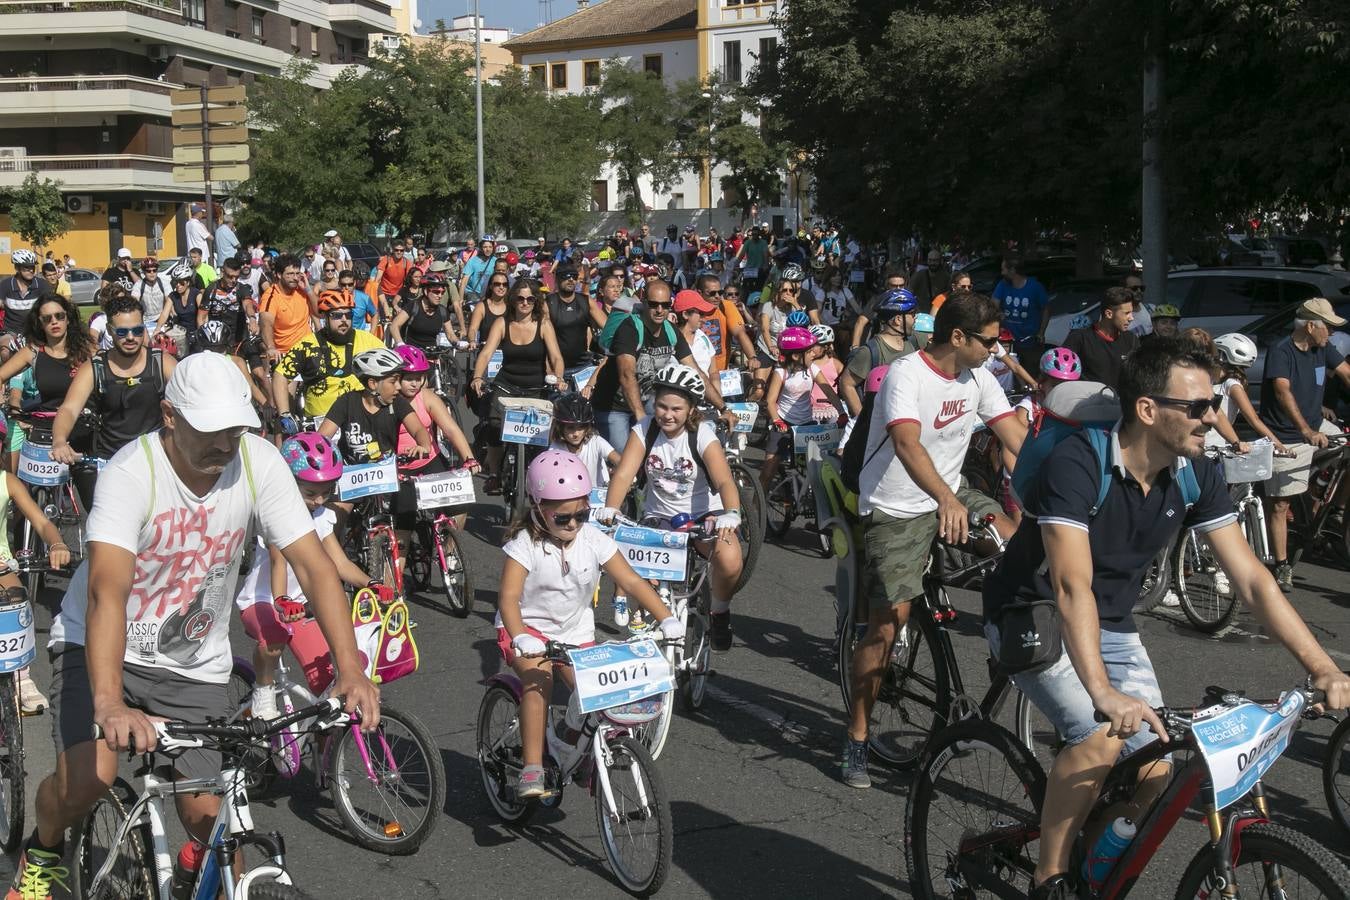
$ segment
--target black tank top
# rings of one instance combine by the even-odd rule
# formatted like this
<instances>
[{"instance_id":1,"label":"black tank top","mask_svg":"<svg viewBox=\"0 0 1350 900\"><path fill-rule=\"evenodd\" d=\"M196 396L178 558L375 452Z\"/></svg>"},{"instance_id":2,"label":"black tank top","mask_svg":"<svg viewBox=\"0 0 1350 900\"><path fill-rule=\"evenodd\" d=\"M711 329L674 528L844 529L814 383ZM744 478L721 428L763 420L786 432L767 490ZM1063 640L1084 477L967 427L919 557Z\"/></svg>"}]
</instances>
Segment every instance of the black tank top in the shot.
<instances>
[{"instance_id":1,"label":"black tank top","mask_svg":"<svg viewBox=\"0 0 1350 900\"><path fill-rule=\"evenodd\" d=\"M41 402L35 411L55 413L62 404L73 380L75 369L71 366L71 359L59 359L50 355L40 348L34 346L33 373Z\"/></svg>"},{"instance_id":2,"label":"black tank top","mask_svg":"<svg viewBox=\"0 0 1350 900\"><path fill-rule=\"evenodd\" d=\"M449 314L444 306L436 305L432 314L426 311L424 303L420 300L412 300L408 308L410 318L403 328L403 335L406 342L425 350L434 349L437 345L437 336L444 333L443 326Z\"/></svg>"},{"instance_id":3,"label":"black tank top","mask_svg":"<svg viewBox=\"0 0 1350 900\"><path fill-rule=\"evenodd\" d=\"M483 301L483 305L484 315L480 327L481 341L485 341L488 336L491 332L493 326L497 320L503 318L506 311L505 304L502 313L494 313L488 301Z\"/></svg>"},{"instance_id":4,"label":"black tank top","mask_svg":"<svg viewBox=\"0 0 1350 900\"><path fill-rule=\"evenodd\" d=\"M557 339L564 366L569 368L581 365L587 350L586 338L590 322L587 306L587 298L575 292L571 301L564 301L559 293L549 295L548 302L550 315Z\"/></svg>"},{"instance_id":5,"label":"black tank top","mask_svg":"<svg viewBox=\"0 0 1350 900\"><path fill-rule=\"evenodd\" d=\"M503 353L503 365L496 379L518 388L529 389L540 389L544 387L546 348L541 334L542 326L538 323L534 323L534 338L526 344L516 344L512 342L509 323L505 323L504 334L501 346Z\"/></svg>"},{"instance_id":6,"label":"black tank top","mask_svg":"<svg viewBox=\"0 0 1350 900\"><path fill-rule=\"evenodd\" d=\"M125 445L140 436L156 430L160 425L163 378L162 371L156 372L152 351L147 351L145 365L136 376L117 376L108 364L107 350L97 354L104 368L103 393L99 399L90 398L99 416L99 426L93 440L94 456L107 460Z\"/></svg>"}]
</instances>

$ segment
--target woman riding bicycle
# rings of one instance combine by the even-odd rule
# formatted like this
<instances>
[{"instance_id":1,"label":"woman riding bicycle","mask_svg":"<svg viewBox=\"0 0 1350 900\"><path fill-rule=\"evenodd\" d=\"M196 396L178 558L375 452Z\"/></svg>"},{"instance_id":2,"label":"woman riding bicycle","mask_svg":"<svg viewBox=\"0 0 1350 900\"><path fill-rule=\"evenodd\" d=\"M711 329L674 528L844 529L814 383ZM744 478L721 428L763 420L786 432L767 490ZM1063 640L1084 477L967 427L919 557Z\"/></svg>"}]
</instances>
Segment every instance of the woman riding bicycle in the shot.
<instances>
[{"instance_id":1,"label":"woman riding bicycle","mask_svg":"<svg viewBox=\"0 0 1350 900\"><path fill-rule=\"evenodd\" d=\"M503 451L500 433L504 411L501 401L503 397L542 396L546 385L546 376L550 374L562 379L563 363L552 325L543 314L543 296L535 283L521 279L509 288L506 314L493 324L486 336L475 365L471 386L481 394L486 385L485 376L487 365L493 353L500 348L503 354L502 366L492 384L492 403L487 422L487 479L484 489L487 494L500 493L499 475ZM489 281L493 291L504 276L494 275Z\"/></svg>"},{"instance_id":2,"label":"woman riding bicycle","mask_svg":"<svg viewBox=\"0 0 1350 900\"><path fill-rule=\"evenodd\" d=\"M399 463L399 472L410 476L437 474L461 467L473 472L480 469L466 438L441 398L427 386L427 373L431 366L423 352L414 345L402 345L395 351L403 361L403 370L399 391L401 397L409 403L422 426L432 438L430 456ZM416 518L417 507L414 483L410 480L401 482L395 505L395 525L400 541L404 541ZM397 451L400 457L409 456L417 445L417 440L405 427L399 426ZM442 457L437 436L450 446L451 458ZM463 527L463 513L456 520L457 526Z\"/></svg>"},{"instance_id":3,"label":"woman riding bicycle","mask_svg":"<svg viewBox=\"0 0 1350 900\"><path fill-rule=\"evenodd\" d=\"M430 273L424 278L420 294L404 303L394 316L391 326L395 344L407 343L424 351L435 350L442 336L451 343L460 340L452 321L452 313L446 301L448 286L444 276L439 273Z\"/></svg>"},{"instance_id":4,"label":"woman riding bicycle","mask_svg":"<svg viewBox=\"0 0 1350 900\"><path fill-rule=\"evenodd\" d=\"M737 488L713 424L701 420L696 406L706 395L701 376L690 367L672 362L657 372L653 386L655 415L642 418L633 427L607 492L606 504L596 517L605 524L614 521L639 471L645 472L644 514L668 527L671 518L685 513L699 520L714 520L716 538L696 543L700 553L711 558L711 646L720 653L730 650L732 639L730 605L743 564L741 549L736 533L742 519Z\"/></svg>"},{"instance_id":5,"label":"woman riding bicycle","mask_svg":"<svg viewBox=\"0 0 1350 900\"><path fill-rule=\"evenodd\" d=\"M595 644L595 626L591 599L603 568L619 588L635 598L659 623L664 638L681 639L685 629L664 605L650 584L636 574L608 535L586 524L591 512L588 499L592 484L586 467L574 454L548 449L530 464L525 479L530 505L518 513L508 530L503 548L506 555L499 588L499 611L495 622L499 650L524 684L520 705L521 752L524 764L516 796L522 800L547 794L543 768L547 703L552 694L552 664L542 659L548 640L583 646ZM564 719L558 724L560 740L574 744L583 722L570 668L560 672L573 692Z\"/></svg>"}]
</instances>

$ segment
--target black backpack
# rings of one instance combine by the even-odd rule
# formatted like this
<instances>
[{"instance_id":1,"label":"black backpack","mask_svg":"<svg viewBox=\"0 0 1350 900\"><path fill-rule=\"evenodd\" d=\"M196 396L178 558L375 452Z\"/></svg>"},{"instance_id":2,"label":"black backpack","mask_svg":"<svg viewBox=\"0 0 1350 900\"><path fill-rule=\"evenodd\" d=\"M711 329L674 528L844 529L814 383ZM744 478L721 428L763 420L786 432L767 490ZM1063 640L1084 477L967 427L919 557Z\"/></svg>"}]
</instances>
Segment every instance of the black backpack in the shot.
<instances>
[{"instance_id":1,"label":"black backpack","mask_svg":"<svg viewBox=\"0 0 1350 900\"><path fill-rule=\"evenodd\" d=\"M94 355L91 359L93 382L91 393L87 402L87 409L96 414L101 414L102 403L109 374L107 359L108 351L104 350ZM166 383L163 373L162 357L163 351L156 348L150 348L146 368L140 378L153 385L158 396L163 397Z\"/></svg>"},{"instance_id":2,"label":"black backpack","mask_svg":"<svg viewBox=\"0 0 1350 900\"><path fill-rule=\"evenodd\" d=\"M840 478L847 489L855 494L860 491L860 475L865 466L887 444L884 439L870 456L866 455L872 416L877 394L868 392L864 397L860 411L847 441L842 448L840 460Z\"/></svg>"}]
</instances>

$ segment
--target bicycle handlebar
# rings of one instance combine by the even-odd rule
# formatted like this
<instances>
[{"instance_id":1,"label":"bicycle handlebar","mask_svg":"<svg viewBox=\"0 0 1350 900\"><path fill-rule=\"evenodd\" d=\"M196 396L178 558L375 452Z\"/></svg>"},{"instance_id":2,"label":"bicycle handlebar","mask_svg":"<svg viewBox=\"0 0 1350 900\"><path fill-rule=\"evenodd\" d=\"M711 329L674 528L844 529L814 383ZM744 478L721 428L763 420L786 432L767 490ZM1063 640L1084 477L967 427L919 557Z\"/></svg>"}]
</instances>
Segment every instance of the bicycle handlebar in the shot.
<instances>
[{"instance_id":1,"label":"bicycle handlebar","mask_svg":"<svg viewBox=\"0 0 1350 900\"><path fill-rule=\"evenodd\" d=\"M604 530L610 530L619 525L644 528L652 528L656 530L670 531L674 533L688 533L693 540L709 540L716 537L716 528L709 529L706 524L707 516L694 520L695 528L685 529L657 529L653 526L646 526L621 514L616 515L612 526L604 526L597 522L597 526Z\"/></svg>"},{"instance_id":2,"label":"bicycle handlebar","mask_svg":"<svg viewBox=\"0 0 1350 900\"><path fill-rule=\"evenodd\" d=\"M1196 709L1180 709L1164 706L1151 709L1164 724L1173 739L1181 738L1191 730ZM1240 691L1232 691L1216 686L1208 686L1205 700L1235 706L1238 702L1247 701L1263 706L1272 706L1277 704L1280 700L1253 700ZM1307 718L1319 718L1323 715L1314 711L1310 707L1325 703L1327 696L1325 692L1311 687L1305 684L1295 689L1302 692L1306 701L1303 715ZM1109 718L1099 710L1094 710L1093 717L1096 722L1102 723L1109 722Z\"/></svg>"},{"instance_id":3,"label":"bicycle handlebar","mask_svg":"<svg viewBox=\"0 0 1350 900\"><path fill-rule=\"evenodd\" d=\"M203 747L206 743L205 738L213 738L219 744L230 745L251 744L270 737L303 720L314 718L316 731L356 722L358 717L346 714L343 709L344 701L341 697L330 697L312 705L274 719L258 719L252 718L231 722L209 719L204 723L169 720L155 722L154 726L158 739L158 751L175 751ZM93 740L101 740L105 735L98 722L92 725Z\"/></svg>"}]
</instances>

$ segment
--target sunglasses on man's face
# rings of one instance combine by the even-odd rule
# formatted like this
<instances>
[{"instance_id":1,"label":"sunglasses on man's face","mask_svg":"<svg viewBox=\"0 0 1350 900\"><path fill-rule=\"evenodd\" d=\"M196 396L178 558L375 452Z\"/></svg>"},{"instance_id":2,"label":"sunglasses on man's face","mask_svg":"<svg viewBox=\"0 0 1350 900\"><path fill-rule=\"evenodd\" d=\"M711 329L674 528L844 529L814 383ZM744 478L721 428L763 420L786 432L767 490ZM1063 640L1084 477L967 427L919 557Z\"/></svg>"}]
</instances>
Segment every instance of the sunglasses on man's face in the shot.
<instances>
[{"instance_id":1,"label":"sunglasses on man's face","mask_svg":"<svg viewBox=\"0 0 1350 900\"><path fill-rule=\"evenodd\" d=\"M139 325L128 327L116 327L112 329L115 336L118 340L124 340L130 337L134 337L139 338L145 335L145 325Z\"/></svg>"},{"instance_id":2,"label":"sunglasses on man's face","mask_svg":"<svg viewBox=\"0 0 1350 900\"><path fill-rule=\"evenodd\" d=\"M353 310L335 310L327 313L327 317L330 319L347 319L349 320L353 318Z\"/></svg>"},{"instance_id":3,"label":"sunglasses on man's face","mask_svg":"<svg viewBox=\"0 0 1350 900\"><path fill-rule=\"evenodd\" d=\"M355 288L355 281L340 281L339 284L341 288Z\"/></svg>"},{"instance_id":4,"label":"sunglasses on man's face","mask_svg":"<svg viewBox=\"0 0 1350 900\"><path fill-rule=\"evenodd\" d=\"M977 341L987 350L991 350L998 343L999 339L997 335L991 336L987 336L976 333L966 335L971 339Z\"/></svg>"},{"instance_id":5,"label":"sunglasses on man's face","mask_svg":"<svg viewBox=\"0 0 1350 900\"><path fill-rule=\"evenodd\" d=\"M1223 397L1216 395L1212 397L1189 400L1149 394L1149 398L1160 405L1174 408L1185 412L1187 418L1200 421L1209 410L1218 411L1222 403Z\"/></svg>"}]
</instances>

